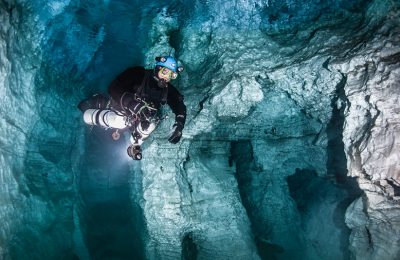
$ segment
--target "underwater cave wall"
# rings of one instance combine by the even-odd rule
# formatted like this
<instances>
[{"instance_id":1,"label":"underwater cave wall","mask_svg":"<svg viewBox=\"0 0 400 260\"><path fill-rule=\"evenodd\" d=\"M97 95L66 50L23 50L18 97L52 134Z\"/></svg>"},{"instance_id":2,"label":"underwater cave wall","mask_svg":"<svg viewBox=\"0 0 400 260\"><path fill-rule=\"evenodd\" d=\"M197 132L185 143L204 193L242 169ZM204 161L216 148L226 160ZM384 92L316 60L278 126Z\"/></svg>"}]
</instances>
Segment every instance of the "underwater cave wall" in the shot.
<instances>
[{"instance_id":1,"label":"underwater cave wall","mask_svg":"<svg viewBox=\"0 0 400 260\"><path fill-rule=\"evenodd\" d=\"M51 73L43 62L41 40L43 27L37 22L38 16L29 4L25 2L2 1L0 5L1 19L1 45L0 49L1 71L1 171L1 216L2 222L0 240L0 258L5 259L34 259L72 257L74 224L73 219L75 192L71 165L75 159L74 152L75 136L72 130L77 127L68 123L71 117L70 113L59 114L59 108L70 106L68 98L54 88L62 78Z\"/></svg>"},{"instance_id":2,"label":"underwater cave wall","mask_svg":"<svg viewBox=\"0 0 400 260\"><path fill-rule=\"evenodd\" d=\"M78 256L84 259L89 258L81 228L81 207L76 185L80 174L79 167L84 150L84 142L81 125L76 123L81 121L76 105L87 85L81 78L92 59L101 40L97 35L91 36L80 21L76 11L80 5L73 1L2 1L0 4L2 24L1 50L2 74L2 141L2 185L3 191L2 216L1 256L5 259L25 259L72 258ZM80 48L75 47L77 42L81 44Z\"/></svg>"},{"instance_id":3,"label":"underwater cave wall","mask_svg":"<svg viewBox=\"0 0 400 260\"><path fill-rule=\"evenodd\" d=\"M28 252L35 259L70 257L89 258L132 255L152 259L268 258L343 259L350 255L358 259L395 259L399 257L399 178L398 172L399 76L399 5L398 1L301 1L192 1L122 2L86 1L0 1L0 49L1 131L1 208L0 256L6 259L26 259ZM166 140L173 123L173 119L163 120L144 146L142 163L124 161L113 163L125 153L124 142L108 146L109 132L102 136L84 129L76 105L80 99L105 90L111 79L128 66L142 64L152 67L154 56L168 53L176 55L187 69L175 84L184 95L189 111L182 143L172 146ZM348 172L349 176L357 177L359 186L365 194L344 210L357 193L337 182ZM124 232L117 224L120 219L129 229L120 245L117 238L110 242L114 229ZM97 218L99 212L112 209L117 204L117 218L110 214ZM110 149L118 152L101 152L102 147ZM347 160L347 169L343 166L344 152ZM172 113L166 108L163 115Z\"/></svg>"},{"instance_id":4,"label":"underwater cave wall","mask_svg":"<svg viewBox=\"0 0 400 260\"><path fill-rule=\"evenodd\" d=\"M273 9L279 5L277 1L263 1L237 6L233 3L197 4L191 16L195 22L186 21L184 28L174 22L174 12L159 17L159 30L165 37L161 45L152 45L150 52L155 53L169 43L178 57L187 65L188 73L193 72L193 77L183 76L178 85L185 95L189 110L188 122L184 135L188 142L207 142L219 140L242 141L250 140L258 148L252 152L259 172L249 171L253 176L243 182L239 181L239 189L251 222L260 257L303 257L311 259L326 258L347 258L351 254L356 257L367 256L373 259L376 255L372 251L360 250L356 247L358 230L364 233L364 241L370 234L378 245L385 242L348 218L345 225L345 210L354 198L360 196L361 192L351 179L346 180L347 169L352 177L352 167L345 169L344 146L348 165L357 164L356 157L349 156L347 133L349 124L357 125L347 113L362 104L349 98L351 86L348 73L352 68L359 69L357 55L369 55L368 41L379 41L380 46L385 46L384 36L396 41L395 32L398 26L396 15L398 4L394 1L336 1L320 6L313 2L305 5L295 2ZM398 68L396 43L387 43L393 67ZM297 195L299 189L309 193L314 187L318 199L313 201ZM165 138L164 133L171 125L163 122L160 132L155 133L155 139ZM394 244L389 254L377 253L390 259L396 258L398 245ZM314 226L328 226L333 229L321 231L324 235L320 237ZM183 146L169 148L171 153L181 155ZM314 184L299 186L294 185L304 178ZM387 186L397 192L397 185L391 180ZM375 33L383 30L380 40L373 40ZM179 44L168 39L172 36L182 39ZM326 187L330 194L315 188L320 185ZM173 180L187 171L175 171ZM356 136L365 136L366 126ZM386 53L387 49L376 48L376 52ZM390 205L395 216L396 202ZM152 186L147 186L144 193L151 192ZM151 172L145 167L143 172L145 176ZM394 94L391 108L398 98ZM172 33L180 27L179 36ZM361 96L368 99L369 95L364 92ZM288 235L294 241L287 244ZM150 145L165 146L161 142ZM396 82L391 93L396 93ZM235 153L239 153L241 149L236 146ZM248 204L257 204L256 210ZM298 238L289 235L298 232ZM260 226L270 230L260 231ZM396 237L396 230L389 237ZM181 164L179 158L174 165ZM363 111L366 115L375 113ZM341 139L344 126L343 144ZM153 177L161 178L161 174Z\"/></svg>"},{"instance_id":5,"label":"underwater cave wall","mask_svg":"<svg viewBox=\"0 0 400 260\"><path fill-rule=\"evenodd\" d=\"M354 202L349 208L346 215L346 222L352 230L350 238L351 245L350 250L357 259L395 259L400 257L400 245L398 240L392 238L399 237L400 232L398 224L400 220L399 187L400 186L398 165L399 159L399 125L400 121L399 106L399 84L400 40L399 36L400 26L399 13L400 15L399 3L395 1L380 2L375 0L370 6L367 13L373 33L368 42L361 44L355 48L354 52L345 62L341 59L332 67L347 75L345 90L348 105L345 112L346 117L343 134L344 147L346 153L349 175L357 177L358 183L365 195Z\"/></svg>"}]
</instances>

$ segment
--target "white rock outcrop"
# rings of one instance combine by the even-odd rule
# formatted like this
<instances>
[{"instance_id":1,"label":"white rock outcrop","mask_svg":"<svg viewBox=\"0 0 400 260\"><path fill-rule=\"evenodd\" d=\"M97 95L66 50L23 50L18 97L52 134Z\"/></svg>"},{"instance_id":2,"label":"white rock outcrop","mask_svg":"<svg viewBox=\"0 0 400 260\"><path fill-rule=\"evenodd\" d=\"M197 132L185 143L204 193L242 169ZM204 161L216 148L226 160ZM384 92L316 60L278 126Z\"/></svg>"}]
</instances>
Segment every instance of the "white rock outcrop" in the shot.
<instances>
[{"instance_id":1,"label":"white rock outcrop","mask_svg":"<svg viewBox=\"0 0 400 260\"><path fill-rule=\"evenodd\" d=\"M348 165L349 176L357 177L359 186L364 192L366 196L355 201L348 209L346 216L346 222L352 230L350 239L352 252L356 259L398 259L400 255L400 241L395 238L400 238L400 137L400 40L400 13L398 9L390 9L394 3L389 2L384 5L376 0L370 10L371 21L380 24L371 40L359 48L357 52L345 62L332 66L346 75L346 82L345 89L348 106L345 113L346 117L343 132L343 137ZM377 10L388 14L378 22L379 16L375 17Z\"/></svg>"}]
</instances>

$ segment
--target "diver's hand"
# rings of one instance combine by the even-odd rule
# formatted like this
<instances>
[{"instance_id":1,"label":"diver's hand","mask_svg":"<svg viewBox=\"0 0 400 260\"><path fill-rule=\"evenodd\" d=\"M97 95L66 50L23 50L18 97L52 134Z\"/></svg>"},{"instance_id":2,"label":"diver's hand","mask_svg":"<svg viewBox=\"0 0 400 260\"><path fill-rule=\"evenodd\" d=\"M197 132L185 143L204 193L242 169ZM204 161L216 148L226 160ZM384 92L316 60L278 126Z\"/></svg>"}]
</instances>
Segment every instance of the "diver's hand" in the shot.
<instances>
[{"instance_id":1,"label":"diver's hand","mask_svg":"<svg viewBox=\"0 0 400 260\"><path fill-rule=\"evenodd\" d=\"M183 124L179 122L177 122L173 125L174 128L173 132L169 138L168 141L174 144L178 143L180 140L182 136Z\"/></svg>"}]
</instances>

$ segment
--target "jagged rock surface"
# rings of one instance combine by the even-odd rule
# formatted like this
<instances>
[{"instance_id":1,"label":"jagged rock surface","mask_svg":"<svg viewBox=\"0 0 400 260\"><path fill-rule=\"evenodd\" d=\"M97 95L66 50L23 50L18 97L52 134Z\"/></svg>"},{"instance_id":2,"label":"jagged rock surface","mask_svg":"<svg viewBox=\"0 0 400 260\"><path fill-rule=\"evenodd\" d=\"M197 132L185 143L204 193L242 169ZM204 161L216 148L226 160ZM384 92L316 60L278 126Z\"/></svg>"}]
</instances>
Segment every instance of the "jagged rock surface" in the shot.
<instances>
[{"instance_id":1,"label":"jagged rock surface","mask_svg":"<svg viewBox=\"0 0 400 260\"><path fill-rule=\"evenodd\" d=\"M250 204L262 205L252 217L252 225L269 229L257 234L257 239L283 247L275 252L279 257L304 257L308 259L332 259L349 257L345 252L347 247L339 230L332 230L313 238L311 231L303 228L309 224L311 228L318 222L302 220L302 212L296 208L286 183L286 177L294 174L299 169L315 171L319 176L327 176L328 167L336 167L328 163L339 151L327 152L330 148L330 139L327 132L341 129L328 129L333 117L332 111L345 108L344 142L350 176L361 176L354 173L353 166L358 164L353 147L348 143L354 143L357 138L370 138L371 120L377 120L376 107L362 104L374 97L366 90L355 97L352 87L368 89L367 83L358 81L352 83L351 71L370 67L363 64L357 65L357 52L364 56L370 52L380 53L388 51L387 58L393 68L386 68L382 65L376 77L384 77L392 71L392 78L386 84L392 85L392 101L384 100L388 109L395 109L397 100L396 90L396 70L398 66L396 46L395 31L399 29L396 17L396 4L390 1L385 4L374 1L363 14L356 13L352 16L345 15L343 19L335 22L327 22L323 16L311 26L314 31L310 32L309 23L299 23L300 34L287 29L300 43L301 49L286 37L281 37L270 28L266 28L262 31L244 29L234 22L237 31L217 26L226 21L225 15L234 13L232 20L248 19L238 11L227 3L217 18L208 20L203 17L202 23L187 27L183 32L184 48L176 50L182 59L188 63L189 69L201 73L202 96L187 88L188 102L192 119L185 130L185 137L194 140L252 140L255 164L263 169L255 172L264 177L250 179L241 187L242 197ZM367 251L357 246L357 233L360 228L348 217L346 224L353 230L350 241L351 253L358 258L367 256L373 259L381 257L395 260L399 246L395 243L388 249L389 253ZM344 219L344 209L358 193L349 191L353 195L333 195L325 199L342 201L340 213L333 213L333 209L321 202L317 208L325 211L325 217L331 214L341 214L342 218L339 225L345 234ZM371 34L382 29L381 36L372 41L388 45L391 50L373 49L370 45L360 48ZM381 248L388 241L379 234L364 231L364 240L369 237ZM385 188L393 195L398 183L396 179L386 182ZM389 141L379 146L389 150L392 142L396 148L392 131L388 136ZM345 33L340 26L350 21L356 24ZM389 157L386 164L395 175L395 161ZM295 232L300 234L290 242L283 242L288 235ZM370 68L357 78L364 80L369 79ZM375 160L369 167L371 176L379 164ZM389 206L396 217L397 202L393 201ZM196 49L202 50L209 58L199 58ZM316 244L326 241L323 245L307 248L314 239ZM277 184L269 189L263 178ZM345 65L337 65L343 56L348 60ZM360 177L360 186L363 190L377 186L364 186ZM396 237L398 233L395 227L389 237ZM290 137L297 141L285 141L285 145L277 145ZM345 170L341 168L336 179L345 174ZM283 213L270 214L271 207ZM363 111L362 115L352 112L354 108ZM375 138L386 138L380 133L376 132ZM342 241L340 246L335 249L335 241ZM255 205L246 207L249 212ZM344 96L340 96L343 87L345 91ZM393 40L385 40L390 34ZM196 110L193 104L201 104ZM358 130L352 133L352 125ZM368 22L362 23L365 15ZM392 157L396 157L395 147ZM245 26L253 27L244 21ZM212 75L225 75L216 78ZM302 149L293 149L298 145ZM282 187L279 193L276 187ZM276 205L282 205L281 211ZM353 122L354 116L359 121ZM337 194L332 187L332 194ZM326 245L328 250L321 250ZM334 30L326 30L325 26ZM279 198L274 202L273 197ZM382 120L376 124L381 125Z\"/></svg>"},{"instance_id":2,"label":"jagged rock surface","mask_svg":"<svg viewBox=\"0 0 400 260\"><path fill-rule=\"evenodd\" d=\"M64 113L60 113L61 109L69 106L68 96L63 95L62 89L52 88L61 80L65 80L65 87L70 82L51 73L43 62L43 54L40 42L43 36L40 32L43 28L35 16L27 12L30 3L9 1L1 1L0 6L0 64L1 120L0 177L1 181L0 190L1 201L0 206L1 229L0 236L0 259L35 259L73 257L74 235L79 238L79 232L74 233L75 191L71 164L79 159L79 151L75 150L77 128L74 124L68 123L72 113L68 110Z\"/></svg>"},{"instance_id":3,"label":"jagged rock surface","mask_svg":"<svg viewBox=\"0 0 400 260\"><path fill-rule=\"evenodd\" d=\"M398 138L400 134L399 126L400 122L399 103L400 70L399 66L400 58L400 31L399 8L393 8L395 4L390 2L385 4L376 2L370 8L371 23L377 24L377 28L372 39L364 45L358 47L356 52L344 63L337 63L334 67L346 75L346 84L344 88L348 105L346 111L346 119L343 136L348 164L349 175L357 177L360 188L364 191L365 196L357 200L350 206L346 215L346 222L352 230L351 239L351 250L357 259L395 259L400 257L400 246L399 241L392 238L399 237L400 233L400 177L398 168L400 145ZM375 16L378 11L388 14L383 20L379 20L379 16Z\"/></svg>"}]
</instances>

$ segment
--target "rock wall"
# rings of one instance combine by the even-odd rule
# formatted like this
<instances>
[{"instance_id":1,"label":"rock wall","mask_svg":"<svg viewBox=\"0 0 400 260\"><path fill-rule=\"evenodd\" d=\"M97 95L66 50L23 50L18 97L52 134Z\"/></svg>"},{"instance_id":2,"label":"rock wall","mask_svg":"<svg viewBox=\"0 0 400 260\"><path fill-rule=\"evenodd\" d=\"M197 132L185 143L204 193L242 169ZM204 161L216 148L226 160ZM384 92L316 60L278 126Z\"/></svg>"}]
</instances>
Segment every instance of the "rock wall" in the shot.
<instances>
[{"instance_id":1,"label":"rock wall","mask_svg":"<svg viewBox=\"0 0 400 260\"><path fill-rule=\"evenodd\" d=\"M40 24L32 22L38 17L32 13L28 2L1 1L0 6L0 35L0 45L1 133L1 146L0 153L1 167L0 172L1 184L0 191L1 195L0 216L1 220L0 245L0 259L37 259L67 257L72 257L74 225L73 215L75 194L74 185L74 176L70 167L77 159L74 150L75 138L68 129L76 127L66 123L71 117L71 113L57 114L57 108L69 106L69 102L61 98L51 85L62 78L54 76L43 63L42 50L40 44L42 37Z\"/></svg>"},{"instance_id":2,"label":"rock wall","mask_svg":"<svg viewBox=\"0 0 400 260\"><path fill-rule=\"evenodd\" d=\"M398 5L393 1L349 4L337 3L340 11L330 13L315 9L320 16L311 17L304 8L289 6L288 17L280 16L259 30L254 27L268 17L273 20L272 7L278 3L266 1L239 10L232 4L202 6L219 15L209 17L192 12L194 23L187 22L180 34L181 43L169 47L186 63L188 72L194 75L189 79L184 74L179 86L185 95L189 110L188 123L184 133L185 143L178 148L154 147L163 146L161 142L152 143L149 156L156 151L161 156L166 153L181 157L186 157L188 143L212 143L218 140L234 141L232 151L237 161L236 171L237 176L239 193L248 214L259 256L264 257L319 259L345 259L349 257L348 247L354 257L396 259L399 246L396 241L385 247L389 242L378 229L387 221L391 240L399 234L395 226L398 206L395 199L398 189L396 174L396 150L395 131L397 95L397 35L398 28L397 11ZM159 18L157 31L164 35L160 44L153 45L150 53L156 53L172 42L170 37L180 26L167 11ZM187 186L197 189L189 180L175 182L178 169L171 170L174 174L164 180L161 171L144 167L145 176L151 173L154 179L162 178L157 190L168 184L181 188ZM157 228L176 238L175 242L164 235L162 248L175 248L173 255L179 254L185 235L180 231L174 231L158 222ZM345 218L346 207L361 193L351 179L346 179L347 172L350 177L358 177L359 187L366 193L362 212L359 199L351 205ZM253 166L242 166L241 149L253 154ZM171 124L163 123L155 136L156 140L165 138ZM373 88L380 81L387 82L380 85L391 98L381 98ZM202 175L207 173L203 168L179 170L179 176L193 172ZM315 201L296 192L313 190L320 199ZM192 218L179 213L180 223L193 228ZM167 208L165 204L152 204L149 198L144 205L151 204L154 212ZM384 164L388 171L388 177L377 178L382 173L380 163L387 154ZM175 194L174 198L188 198L186 189ZM178 199L167 203L175 208L185 203ZM200 159L203 151L189 145L195 155ZM293 10L293 17L289 27L283 26ZM158 244L152 242L150 252L155 252ZM325 187L328 192L318 191L315 185ZM176 168L182 161L171 158ZM346 156L348 164L347 171L342 165ZM152 241L160 237L157 233L150 236ZM381 147L382 152L375 153L373 147ZM153 194L152 185L143 188ZM376 176L374 181L368 181L367 175ZM242 142L251 146L250 150L243 148ZM365 250L365 245L381 248ZM381 220L373 221L378 211ZM208 174L218 174L218 170L211 170ZM298 237L292 236L289 243L287 238L297 232ZM322 230L316 228L322 225L329 227ZM384 114L395 119L385 120ZM157 195L156 201L166 196ZM196 246L196 235L191 240ZM380 139L388 141L378 145ZM366 204L371 198L375 203ZM388 112L380 114L384 107ZM266 11L260 15L259 9Z\"/></svg>"},{"instance_id":3,"label":"rock wall","mask_svg":"<svg viewBox=\"0 0 400 260\"><path fill-rule=\"evenodd\" d=\"M398 168L400 144L398 138L400 134L399 129L400 118L399 110L400 36L399 5L389 1L385 3L375 2L371 5L368 13L372 25L376 26L371 40L357 47L346 62L337 64L333 67L346 75L346 83L345 87L347 107L343 137L348 165L349 175L357 177L358 183L365 195L354 202L349 208L346 214L346 222L352 230L350 240L352 253L358 259L397 259L400 255L400 245L398 240L392 238L399 237L400 233L399 223L400 219L400 177ZM381 14L387 15L381 18Z\"/></svg>"},{"instance_id":4,"label":"rock wall","mask_svg":"<svg viewBox=\"0 0 400 260\"><path fill-rule=\"evenodd\" d=\"M4 203L1 205L4 216L0 248L4 259L21 259L72 258L78 256L83 259L89 258L84 236L85 223L82 223L82 205L77 190L80 174L85 144L82 126L76 123L81 120L76 104L84 96L83 92L89 89L88 84L81 79L87 70L102 40L101 28L91 33L92 27L86 28L86 20L77 14L83 9L77 1L22 1L2 1L0 4L2 24L1 31L2 93L1 97L2 129L2 183ZM95 8L90 8L93 13L97 12ZM77 42L83 43L77 48ZM103 7L97 3L98 8Z\"/></svg>"}]
</instances>

